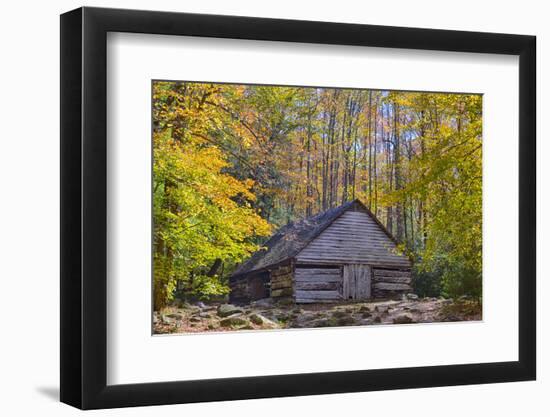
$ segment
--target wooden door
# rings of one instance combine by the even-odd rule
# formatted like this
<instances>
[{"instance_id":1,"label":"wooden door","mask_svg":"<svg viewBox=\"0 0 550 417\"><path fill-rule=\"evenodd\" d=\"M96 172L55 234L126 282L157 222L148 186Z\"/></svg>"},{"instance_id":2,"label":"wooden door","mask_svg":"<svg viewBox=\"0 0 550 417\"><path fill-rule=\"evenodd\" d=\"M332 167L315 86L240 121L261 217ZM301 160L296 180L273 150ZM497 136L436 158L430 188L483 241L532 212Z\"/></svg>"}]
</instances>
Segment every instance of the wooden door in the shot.
<instances>
[{"instance_id":1,"label":"wooden door","mask_svg":"<svg viewBox=\"0 0 550 417\"><path fill-rule=\"evenodd\" d=\"M343 266L343 281L342 294L344 299L366 299L371 298L371 286L372 272L370 266L363 264L351 264Z\"/></svg>"}]
</instances>

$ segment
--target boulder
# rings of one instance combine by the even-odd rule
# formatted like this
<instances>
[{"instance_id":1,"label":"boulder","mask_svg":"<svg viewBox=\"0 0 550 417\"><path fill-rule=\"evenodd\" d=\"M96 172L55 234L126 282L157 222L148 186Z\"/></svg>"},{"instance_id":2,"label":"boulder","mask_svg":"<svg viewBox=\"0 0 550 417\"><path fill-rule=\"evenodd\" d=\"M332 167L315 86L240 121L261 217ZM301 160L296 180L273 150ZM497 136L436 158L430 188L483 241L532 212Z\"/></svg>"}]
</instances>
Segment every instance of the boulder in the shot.
<instances>
[{"instance_id":1,"label":"boulder","mask_svg":"<svg viewBox=\"0 0 550 417\"><path fill-rule=\"evenodd\" d=\"M177 301L174 303L178 308L183 309L191 309L193 306L187 302L183 301Z\"/></svg>"},{"instance_id":2,"label":"boulder","mask_svg":"<svg viewBox=\"0 0 550 417\"><path fill-rule=\"evenodd\" d=\"M284 322L288 321L291 317L291 315L285 312L284 312L279 311L275 313L274 316L278 321Z\"/></svg>"},{"instance_id":3,"label":"boulder","mask_svg":"<svg viewBox=\"0 0 550 417\"><path fill-rule=\"evenodd\" d=\"M332 312L332 317L337 318L342 318L347 316L349 314L345 311L340 310L336 310Z\"/></svg>"},{"instance_id":4,"label":"boulder","mask_svg":"<svg viewBox=\"0 0 550 417\"><path fill-rule=\"evenodd\" d=\"M223 317L227 317L237 313L243 313L243 309L242 309L231 304L223 304L218 307L217 312L218 316Z\"/></svg>"},{"instance_id":5,"label":"boulder","mask_svg":"<svg viewBox=\"0 0 550 417\"><path fill-rule=\"evenodd\" d=\"M408 293L406 296L407 299L412 300L418 300L419 298L419 296L413 293Z\"/></svg>"},{"instance_id":6,"label":"boulder","mask_svg":"<svg viewBox=\"0 0 550 417\"><path fill-rule=\"evenodd\" d=\"M411 316L407 315L403 315L396 317L393 319L393 323L396 324L408 324L413 323L415 322Z\"/></svg>"},{"instance_id":7,"label":"boulder","mask_svg":"<svg viewBox=\"0 0 550 417\"><path fill-rule=\"evenodd\" d=\"M341 317L336 320L336 325L339 326L348 326L356 324L356 322L354 318L350 316L344 316L346 317Z\"/></svg>"},{"instance_id":8,"label":"boulder","mask_svg":"<svg viewBox=\"0 0 550 417\"><path fill-rule=\"evenodd\" d=\"M389 311L389 306L387 305L379 305L375 307L375 311L379 312L380 313L388 313Z\"/></svg>"},{"instance_id":9,"label":"boulder","mask_svg":"<svg viewBox=\"0 0 550 417\"><path fill-rule=\"evenodd\" d=\"M164 317L170 318L168 319L178 320L182 320L184 317L184 315L180 313L170 313L172 314L168 314Z\"/></svg>"},{"instance_id":10,"label":"boulder","mask_svg":"<svg viewBox=\"0 0 550 417\"><path fill-rule=\"evenodd\" d=\"M162 315L161 318L162 323L165 324L172 324L176 321L175 320L171 318L166 315Z\"/></svg>"},{"instance_id":11,"label":"boulder","mask_svg":"<svg viewBox=\"0 0 550 417\"><path fill-rule=\"evenodd\" d=\"M251 322L257 325L264 326L275 326L275 323L262 315L257 313L253 313L248 317Z\"/></svg>"},{"instance_id":12,"label":"boulder","mask_svg":"<svg viewBox=\"0 0 550 417\"><path fill-rule=\"evenodd\" d=\"M204 312L200 312L198 315L198 317L203 318L210 318L212 317L211 314Z\"/></svg>"},{"instance_id":13,"label":"boulder","mask_svg":"<svg viewBox=\"0 0 550 417\"><path fill-rule=\"evenodd\" d=\"M311 324L316 320L316 315L311 313L306 313L299 315L295 318L294 317L291 323L290 322L290 327L293 328L302 328L315 327L315 326Z\"/></svg>"},{"instance_id":14,"label":"boulder","mask_svg":"<svg viewBox=\"0 0 550 417\"><path fill-rule=\"evenodd\" d=\"M236 314L231 316L227 317L220 321L220 325L224 327L243 326L250 325L249 321L240 314Z\"/></svg>"},{"instance_id":15,"label":"boulder","mask_svg":"<svg viewBox=\"0 0 550 417\"><path fill-rule=\"evenodd\" d=\"M319 319L321 320L317 320L311 323L311 327L329 327L333 325L330 320L326 319Z\"/></svg>"},{"instance_id":16,"label":"boulder","mask_svg":"<svg viewBox=\"0 0 550 417\"><path fill-rule=\"evenodd\" d=\"M371 311L369 307L365 305L363 305L363 307L362 305L358 311L361 313L366 313Z\"/></svg>"}]
</instances>

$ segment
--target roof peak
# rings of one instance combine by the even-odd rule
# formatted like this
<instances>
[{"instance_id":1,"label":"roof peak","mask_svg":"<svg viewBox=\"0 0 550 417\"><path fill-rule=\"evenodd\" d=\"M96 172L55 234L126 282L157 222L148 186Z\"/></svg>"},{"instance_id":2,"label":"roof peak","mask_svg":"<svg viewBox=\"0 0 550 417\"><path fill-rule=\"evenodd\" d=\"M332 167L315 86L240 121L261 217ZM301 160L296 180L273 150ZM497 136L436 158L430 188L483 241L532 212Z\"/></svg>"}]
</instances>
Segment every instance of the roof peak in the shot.
<instances>
[{"instance_id":1,"label":"roof peak","mask_svg":"<svg viewBox=\"0 0 550 417\"><path fill-rule=\"evenodd\" d=\"M339 205L300 220L290 222L278 229L264 245L262 249L253 254L250 258L238 267L233 276L257 270L265 269L267 267L278 263L285 259L292 258L298 253L340 216L353 206L357 205L364 209L367 215L371 216L379 225L381 225L375 218L365 205L358 199L354 199Z\"/></svg>"},{"instance_id":2,"label":"roof peak","mask_svg":"<svg viewBox=\"0 0 550 417\"><path fill-rule=\"evenodd\" d=\"M337 210L345 208L348 208L355 204L359 204L361 207L366 208L364 204L360 199L356 198L357 199L350 200L343 203L341 205L332 207L327 209L323 211L320 211L315 214L312 214L311 216L303 218L302 220L298 220L300 221L308 219L322 215L331 211ZM292 222L287 223L290 224L294 222Z\"/></svg>"}]
</instances>

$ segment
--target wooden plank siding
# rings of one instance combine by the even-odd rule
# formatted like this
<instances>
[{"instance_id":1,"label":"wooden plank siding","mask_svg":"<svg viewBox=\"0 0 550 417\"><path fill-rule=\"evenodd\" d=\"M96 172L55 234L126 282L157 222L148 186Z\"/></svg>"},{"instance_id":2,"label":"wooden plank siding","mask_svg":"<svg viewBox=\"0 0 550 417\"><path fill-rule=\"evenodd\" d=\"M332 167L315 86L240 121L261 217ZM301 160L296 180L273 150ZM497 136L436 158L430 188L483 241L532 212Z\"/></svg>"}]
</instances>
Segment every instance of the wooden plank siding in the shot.
<instances>
[{"instance_id":1,"label":"wooden plank siding","mask_svg":"<svg viewBox=\"0 0 550 417\"><path fill-rule=\"evenodd\" d=\"M407 284L411 284L412 278L411 272L407 270L403 271L404 270L394 270L374 269L374 283L381 282L394 283Z\"/></svg>"},{"instance_id":2,"label":"wooden plank siding","mask_svg":"<svg viewBox=\"0 0 550 417\"><path fill-rule=\"evenodd\" d=\"M359 210L355 211L349 210L339 217L318 236L296 255L296 261L302 263L329 264L367 264L375 267L398 268L405 269L411 267L411 262L406 256L396 253L396 245L372 218L365 211Z\"/></svg>"},{"instance_id":3,"label":"wooden plank siding","mask_svg":"<svg viewBox=\"0 0 550 417\"><path fill-rule=\"evenodd\" d=\"M330 302L338 301L342 299L341 293L342 277L340 268L303 268L297 267L294 272L294 277L295 299L297 303L307 303Z\"/></svg>"},{"instance_id":4,"label":"wooden plank siding","mask_svg":"<svg viewBox=\"0 0 550 417\"><path fill-rule=\"evenodd\" d=\"M392 298L412 291L412 276L410 270L399 270L373 269L373 281L372 292L375 298Z\"/></svg>"}]
</instances>

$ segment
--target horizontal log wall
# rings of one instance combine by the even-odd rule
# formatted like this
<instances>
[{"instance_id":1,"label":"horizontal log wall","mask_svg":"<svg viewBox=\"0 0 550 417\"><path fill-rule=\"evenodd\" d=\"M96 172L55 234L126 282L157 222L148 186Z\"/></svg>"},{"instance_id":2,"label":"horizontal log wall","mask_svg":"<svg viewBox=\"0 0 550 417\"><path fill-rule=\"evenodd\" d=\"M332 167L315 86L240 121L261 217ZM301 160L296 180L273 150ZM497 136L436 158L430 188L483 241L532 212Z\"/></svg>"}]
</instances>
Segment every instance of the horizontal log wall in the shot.
<instances>
[{"instance_id":1,"label":"horizontal log wall","mask_svg":"<svg viewBox=\"0 0 550 417\"><path fill-rule=\"evenodd\" d=\"M338 218L297 255L297 262L324 264L366 264L376 267L386 267L406 269L411 267L411 261L405 256L398 253L395 244L375 221L364 210L350 211L344 213Z\"/></svg>"},{"instance_id":2,"label":"horizontal log wall","mask_svg":"<svg viewBox=\"0 0 550 417\"><path fill-rule=\"evenodd\" d=\"M276 298L289 297L293 297L293 265L289 263L289 264L280 266L272 270L270 275L271 279L271 297Z\"/></svg>"},{"instance_id":3,"label":"horizontal log wall","mask_svg":"<svg viewBox=\"0 0 550 417\"><path fill-rule=\"evenodd\" d=\"M277 268L271 271L271 298L289 298L294 297L297 303L319 303L336 302L342 300L342 289L343 281L341 268L307 268L301 267L293 269L293 265L289 264ZM412 291L410 270L373 269L371 296L375 298L393 298ZM251 276L230 282L231 292L230 301L236 303L246 303L251 300L250 291L250 281L255 276Z\"/></svg>"},{"instance_id":4,"label":"horizontal log wall","mask_svg":"<svg viewBox=\"0 0 550 417\"><path fill-rule=\"evenodd\" d=\"M410 270L399 270L373 269L373 294L375 298L393 298L412 291L411 282L412 278Z\"/></svg>"},{"instance_id":5,"label":"horizontal log wall","mask_svg":"<svg viewBox=\"0 0 550 417\"><path fill-rule=\"evenodd\" d=\"M294 273L295 289L295 298L297 303L307 303L334 302L342 299L341 293L342 289L342 277L340 268L296 268Z\"/></svg>"},{"instance_id":6,"label":"horizontal log wall","mask_svg":"<svg viewBox=\"0 0 550 417\"><path fill-rule=\"evenodd\" d=\"M249 280L247 278L243 278L235 281L230 281L230 302L235 303L245 303L250 301L250 296L248 284Z\"/></svg>"}]
</instances>

